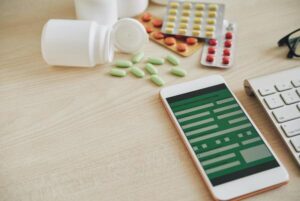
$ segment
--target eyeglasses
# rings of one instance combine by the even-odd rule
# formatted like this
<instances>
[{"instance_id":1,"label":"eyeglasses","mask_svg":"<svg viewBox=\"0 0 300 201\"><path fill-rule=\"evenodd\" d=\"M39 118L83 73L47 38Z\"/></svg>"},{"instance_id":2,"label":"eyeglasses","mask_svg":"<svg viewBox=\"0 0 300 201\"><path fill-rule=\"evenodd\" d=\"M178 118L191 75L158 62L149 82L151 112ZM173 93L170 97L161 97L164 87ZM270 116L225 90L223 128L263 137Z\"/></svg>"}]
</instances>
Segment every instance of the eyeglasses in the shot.
<instances>
[{"instance_id":1,"label":"eyeglasses","mask_svg":"<svg viewBox=\"0 0 300 201\"><path fill-rule=\"evenodd\" d=\"M288 58L299 57L300 57L300 29L297 29L284 37L278 41L278 46L280 47L286 45L288 46L289 50L288 54L287 55Z\"/></svg>"}]
</instances>

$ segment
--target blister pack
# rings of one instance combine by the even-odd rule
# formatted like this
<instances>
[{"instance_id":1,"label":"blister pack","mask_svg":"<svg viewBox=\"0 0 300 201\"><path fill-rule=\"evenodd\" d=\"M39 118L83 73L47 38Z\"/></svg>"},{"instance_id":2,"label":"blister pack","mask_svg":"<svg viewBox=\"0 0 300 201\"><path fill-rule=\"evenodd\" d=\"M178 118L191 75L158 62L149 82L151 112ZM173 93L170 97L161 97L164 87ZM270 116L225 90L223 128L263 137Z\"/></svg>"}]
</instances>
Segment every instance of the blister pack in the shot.
<instances>
[{"instance_id":1,"label":"blister pack","mask_svg":"<svg viewBox=\"0 0 300 201\"><path fill-rule=\"evenodd\" d=\"M202 65L207 66L213 67L228 68L232 66L234 62L235 52L236 46L237 26L235 23L224 20L223 25L223 30L221 35L215 39L209 39L205 44L202 51L201 62Z\"/></svg>"},{"instance_id":2,"label":"blister pack","mask_svg":"<svg viewBox=\"0 0 300 201\"><path fill-rule=\"evenodd\" d=\"M138 15L138 20L143 24L151 40L180 55L185 57L188 56L192 55L194 53L203 46L204 42L195 37L188 37L177 35L173 35L165 34L161 32L162 23L163 23L162 19L153 15L149 13L145 13L139 16Z\"/></svg>"},{"instance_id":3,"label":"blister pack","mask_svg":"<svg viewBox=\"0 0 300 201\"><path fill-rule=\"evenodd\" d=\"M168 2L166 13L164 19L162 28L162 32L168 34L191 36L201 38L214 38L221 34L222 30L225 7L225 4L210 3L173 0Z\"/></svg>"}]
</instances>

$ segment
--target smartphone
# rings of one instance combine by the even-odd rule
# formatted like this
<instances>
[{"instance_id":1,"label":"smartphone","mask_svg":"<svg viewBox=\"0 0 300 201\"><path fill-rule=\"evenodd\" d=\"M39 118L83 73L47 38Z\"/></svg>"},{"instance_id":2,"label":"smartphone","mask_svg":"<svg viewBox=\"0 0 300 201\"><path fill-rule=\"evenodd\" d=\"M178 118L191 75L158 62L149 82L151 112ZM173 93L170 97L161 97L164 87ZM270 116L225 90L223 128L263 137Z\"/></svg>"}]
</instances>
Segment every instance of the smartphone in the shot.
<instances>
[{"instance_id":1,"label":"smartphone","mask_svg":"<svg viewBox=\"0 0 300 201\"><path fill-rule=\"evenodd\" d=\"M162 89L160 93L161 98L165 106L192 158L213 196L217 200L228 200L237 199L245 197L280 186L288 182L289 178L287 171L279 160L235 96L230 90L222 77L217 75L213 75L208 77L168 87Z\"/></svg>"}]
</instances>

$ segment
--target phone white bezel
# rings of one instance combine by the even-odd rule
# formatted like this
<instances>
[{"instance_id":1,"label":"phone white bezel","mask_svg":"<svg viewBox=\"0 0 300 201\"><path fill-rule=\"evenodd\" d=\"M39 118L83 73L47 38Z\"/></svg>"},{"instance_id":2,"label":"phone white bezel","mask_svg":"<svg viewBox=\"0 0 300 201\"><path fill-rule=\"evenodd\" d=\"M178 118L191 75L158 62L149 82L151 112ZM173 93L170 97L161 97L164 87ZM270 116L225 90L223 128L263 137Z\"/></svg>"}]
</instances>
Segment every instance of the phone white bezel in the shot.
<instances>
[{"instance_id":1,"label":"phone white bezel","mask_svg":"<svg viewBox=\"0 0 300 201\"><path fill-rule=\"evenodd\" d=\"M276 155L272 150L270 146L267 142L245 110L236 97L232 92L222 77L218 75L213 75L207 77L188 82L183 83L164 88L160 91L160 95L165 107L177 129L195 164L197 168L200 172L204 180L212 194L215 199L220 200L228 200L233 199L255 193L264 189L270 188L277 185L287 183L289 176L286 170ZM253 126L261 137L264 142L279 164L279 166L275 168L258 173L245 177L228 182L215 186L212 185L202 166L192 148L179 124L176 119L166 99L167 98L197 90L217 85L219 84L225 84L234 97L241 108L249 119Z\"/></svg>"}]
</instances>

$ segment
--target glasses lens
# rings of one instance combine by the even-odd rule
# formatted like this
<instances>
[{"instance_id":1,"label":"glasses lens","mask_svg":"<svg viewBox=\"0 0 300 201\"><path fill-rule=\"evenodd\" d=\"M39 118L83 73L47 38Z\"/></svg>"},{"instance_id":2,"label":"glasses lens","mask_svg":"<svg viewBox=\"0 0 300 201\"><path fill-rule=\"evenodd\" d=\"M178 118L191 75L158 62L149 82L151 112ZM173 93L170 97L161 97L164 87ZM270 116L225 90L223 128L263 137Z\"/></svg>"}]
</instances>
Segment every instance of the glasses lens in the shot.
<instances>
[{"instance_id":1,"label":"glasses lens","mask_svg":"<svg viewBox=\"0 0 300 201\"><path fill-rule=\"evenodd\" d=\"M297 56L300 56L300 30L296 32L291 35L290 34L289 40L289 42L290 48L291 46L294 52Z\"/></svg>"}]
</instances>

